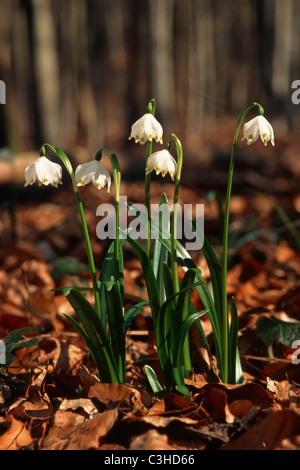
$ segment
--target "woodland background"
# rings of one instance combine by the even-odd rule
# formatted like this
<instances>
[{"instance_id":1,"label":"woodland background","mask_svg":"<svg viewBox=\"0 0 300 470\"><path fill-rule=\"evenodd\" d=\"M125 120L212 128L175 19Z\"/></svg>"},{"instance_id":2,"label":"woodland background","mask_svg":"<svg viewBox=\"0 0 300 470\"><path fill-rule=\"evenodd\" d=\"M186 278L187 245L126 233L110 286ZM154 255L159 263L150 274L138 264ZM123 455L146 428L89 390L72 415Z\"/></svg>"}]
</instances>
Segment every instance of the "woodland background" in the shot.
<instances>
[{"instance_id":1,"label":"woodland background","mask_svg":"<svg viewBox=\"0 0 300 470\"><path fill-rule=\"evenodd\" d=\"M167 133L174 132L188 145L194 145L202 135L209 136L217 133L220 118L230 116L235 119L242 108L251 101L258 101L264 106L267 118L284 129L296 128L299 124L300 109L291 102L291 83L300 77L300 3L296 0L65 0L0 0L0 79L6 83L7 104L0 107L0 147L10 144L16 152L39 148L44 141L71 150L78 146L94 148L112 143L114 150L126 146L131 124L143 113L149 99L155 98L157 102L157 116Z\"/></svg>"},{"instance_id":2,"label":"woodland background","mask_svg":"<svg viewBox=\"0 0 300 470\"><path fill-rule=\"evenodd\" d=\"M127 450L270 449L300 449L300 368L292 359L291 341L299 338L300 306L300 196L299 192L300 170L299 145L300 107L292 103L292 83L300 78L300 0L0 0L0 79L6 83L6 105L0 105L0 149L10 146L13 156L0 150L0 339L26 328L37 328L36 343L9 343L13 356L9 367L0 367L0 450L75 449ZM75 165L91 160L102 146L119 157L122 175L121 193L131 202L144 202L145 147L128 140L132 124L144 113L147 102L156 98L156 116L163 126L165 143L174 132L183 144L184 154L179 203L205 204L205 234L217 253L221 254L220 208L214 195L225 198L230 153L238 113L250 102L257 101L265 108L265 116L274 128L276 146L263 146L261 140L249 146L238 140L231 206L228 287L228 295L236 298L239 316L239 347L245 383L237 387L212 381L205 374L203 349L195 332L190 335L195 378L189 382L190 400L177 393L167 393L159 402L151 391L142 366L148 362L159 370L150 313L146 307L135 319L127 336L127 386L98 382L94 365L83 342L63 314L75 314L59 289L64 286L89 287L85 248L74 195L67 174L63 175L63 186L58 189L35 185L24 189L24 168L38 158L40 146L45 142L63 149ZM113 202L114 188L110 194L87 185L81 191L96 264L99 270L108 246L96 237L96 208L102 202ZM124 278L129 295L146 295L144 278L138 260L124 243ZM164 179L153 174L150 197L158 202L162 192L173 198L174 185L168 176ZM268 335L262 326L282 321L292 336ZM192 254L208 283L211 276L200 250ZM200 319L212 351L214 347L209 317ZM203 310L197 296L194 300L197 311Z\"/></svg>"}]
</instances>

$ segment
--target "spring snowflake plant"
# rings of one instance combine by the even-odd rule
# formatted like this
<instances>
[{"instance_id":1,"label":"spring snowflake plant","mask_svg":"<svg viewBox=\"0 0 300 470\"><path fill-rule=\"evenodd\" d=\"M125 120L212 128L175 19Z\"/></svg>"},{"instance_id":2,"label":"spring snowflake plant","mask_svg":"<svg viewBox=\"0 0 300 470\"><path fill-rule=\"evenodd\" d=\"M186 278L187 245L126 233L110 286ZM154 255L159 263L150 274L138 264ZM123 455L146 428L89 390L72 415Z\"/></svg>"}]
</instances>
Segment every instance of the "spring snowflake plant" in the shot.
<instances>
[{"instance_id":1,"label":"spring snowflake plant","mask_svg":"<svg viewBox=\"0 0 300 470\"><path fill-rule=\"evenodd\" d=\"M270 141L274 146L274 133L272 127L263 116L264 111L260 104L254 102L245 107L239 115L234 136L229 167L223 230L223 247L221 260L195 221L191 219L191 226L196 237L204 242L201 249L209 267L212 287L212 293L192 258L177 238L177 216L178 198L183 160L183 147L175 133L162 149L152 153L153 142L163 145L163 129L155 117L156 103L154 99L149 101L144 115L133 124L129 138L142 145L146 143L145 182L145 217L147 234L144 247L131 237L129 231L121 231L119 224L121 173L117 156L104 149L98 151L93 161L78 166L74 172L69 159L61 149L45 144L41 147L40 158L25 169L25 187L35 183L56 186L62 183L62 166L46 158L46 150L50 150L66 168L71 179L79 211L90 271L94 302L90 302L80 289L71 287L63 289L64 294L72 306L77 317L67 316L84 340L96 365L100 380L104 382L125 384L126 378L125 339L127 330L138 312L148 304L151 310L158 357L163 378L163 384L149 364L144 367L153 391L158 397L174 387L185 396L189 395L185 382L192 370L188 329L195 322L200 330L210 356L211 352L201 326L200 317L207 312L212 325L215 352L221 380L225 383L235 383L243 381L237 346L238 324L237 308L233 297L229 305L227 295L227 257L229 214L236 144L241 125L248 112L258 107L258 115L245 125L243 138L249 145L260 137L265 145ZM111 175L100 161L104 152L111 163L114 187L115 221L115 234L99 272L96 269L79 187L91 183L99 190L105 187L110 191ZM136 298L137 302L125 312L124 305L125 292L123 265L123 245L125 240L130 244L141 264L147 289L148 300ZM174 191L170 229L164 226L151 216L151 176L152 172L162 176L169 175L174 183ZM193 289L197 292L205 308L197 313L191 297ZM184 276L180 282L178 275L178 266L184 269ZM169 204L166 195L162 192L160 204ZM128 209L134 216L136 212L134 205L128 205ZM231 320L229 323L229 307L231 312ZM171 152L172 146L175 153L175 158Z\"/></svg>"}]
</instances>

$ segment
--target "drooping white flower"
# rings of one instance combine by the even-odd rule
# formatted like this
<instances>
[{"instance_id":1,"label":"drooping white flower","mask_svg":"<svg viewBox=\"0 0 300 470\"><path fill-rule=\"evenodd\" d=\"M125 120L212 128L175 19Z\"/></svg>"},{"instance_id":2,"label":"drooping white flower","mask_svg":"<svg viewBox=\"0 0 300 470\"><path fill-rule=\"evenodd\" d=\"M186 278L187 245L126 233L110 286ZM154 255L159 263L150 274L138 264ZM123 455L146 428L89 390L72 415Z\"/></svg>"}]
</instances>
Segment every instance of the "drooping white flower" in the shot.
<instances>
[{"instance_id":1,"label":"drooping white flower","mask_svg":"<svg viewBox=\"0 0 300 470\"><path fill-rule=\"evenodd\" d=\"M273 146L275 145L274 134L273 128L269 122L261 115L254 118L248 122L244 124L243 133L244 131L244 136L242 140L247 140L247 145L249 145L256 141L260 137L265 146L270 141Z\"/></svg>"},{"instance_id":2,"label":"drooping white flower","mask_svg":"<svg viewBox=\"0 0 300 470\"><path fill-rule=\"evenodd\" d=\"M154 140L158 142L162 143L163 135L163 130L161 125L151 113L146 113L132 125L131 129L131 133L129 137L129 140L133 138L135 139L135 143L140 143L141 145L145 143L149 140L150 141Z\"/></svg>"},{"instance_id":3,"label":"drooping white flower","mask_svg":"<svg viewBox=\"0 0 300 470\"><path fill-rule=\"evenodd\" d=\"M49 160L44 156L38 158L35 162L26 167L25 172L25 187L33 184L37 181L40 186L42 184L46 186L50 184L56 187L60 184L62 184L61 180L62 178L62 167L58 164Z\"/></svg>"},{"instance_id":4,"label":"drooping white flower","mask_svg":"<svg viewBox=\"0 0 300 470\"><path fill-rule=\"evenodd\" d=\"M146 174L148 174L154 170L158 176L160 172L164 178L168 171L173 181L177 170L177 164L173 157L167 149L162 150L154 153L148 158L146 169Z\"/></svg>"},{"instance_id":5,"label":"drooping white flower","mask_svg":"<svg viewBox=\"0 0 300 470\"><path fill-rule=\"evenodd\" d=\"M102 189L107 185L108 188L107 191L110 192L111 180L110 174L98 160L93 160L93 161L86 163L80 165L76 168L75 175L76 182L78 186L82 186L91 183L98 189Z\"/></svg>"}]
</instances>

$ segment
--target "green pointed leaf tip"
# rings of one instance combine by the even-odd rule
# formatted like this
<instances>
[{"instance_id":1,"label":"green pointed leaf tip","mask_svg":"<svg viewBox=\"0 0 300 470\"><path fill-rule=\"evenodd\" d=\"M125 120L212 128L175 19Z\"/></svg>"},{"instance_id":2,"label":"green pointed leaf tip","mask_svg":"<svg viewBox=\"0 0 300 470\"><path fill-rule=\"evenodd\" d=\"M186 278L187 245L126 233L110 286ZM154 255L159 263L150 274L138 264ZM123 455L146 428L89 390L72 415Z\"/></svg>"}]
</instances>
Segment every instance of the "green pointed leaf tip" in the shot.
<instances>
[{"instance_id":1,"label":"green pointed leaf tip","mask_svg":"<svg viewBox=\"0 0 300 470\"><path fill-rule=\"evenodd\" d=\"M145 371L151 388L154 394L159 398L161 398L166 392L166 390L161 383L155 372L150 366L146 365L145 366Z\"/></svg>"}]
</instances>

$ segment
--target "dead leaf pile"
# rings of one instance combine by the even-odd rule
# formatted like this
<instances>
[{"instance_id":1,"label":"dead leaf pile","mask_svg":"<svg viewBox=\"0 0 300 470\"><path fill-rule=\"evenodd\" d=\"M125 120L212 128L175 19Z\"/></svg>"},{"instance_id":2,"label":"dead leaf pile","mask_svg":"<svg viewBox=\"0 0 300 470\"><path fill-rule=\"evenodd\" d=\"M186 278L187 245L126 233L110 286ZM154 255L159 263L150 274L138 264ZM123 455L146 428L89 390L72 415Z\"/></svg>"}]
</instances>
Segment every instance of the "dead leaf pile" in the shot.
<instances>
[{"instance_id":1,"label":"dead leaf pile","mask_svg":"<svg viewBox=\"0 0 300 470\"><path fill-rule=\"evenodd\" d=\"M269 238L259 238L246 242L232 255L228 278L229 295L235 296L239 312L239 349L243 367L244 384L235 385L221 384L215 364L211 363L197 333L191 329L192 353L194 370L190 380L185 380L190 394L187 399L172 389L160 399L152 393L143 368L148 363L160 374L149 309L145 309L135 318L127 337L127 385L100 383L84 343L62 314L73 312L62 294L54 289L68 285L89 286L89 277L82 267L77 272L66 271L53 277L54 262L62 256L74 257L84 264L85 252L74 202L67 189L65 201L61 203L61 195L54 194L51 202L37 206L25 203L17 212L19 238L14 242L9 235L9 220L6 216L0 221L3 240L0 256L0 340L12 331L27 327L36 329L27 338L36 337L36 344L13 351L14 359L8 367L0 367L0 450L7 450L210 450L265 450L300 449L300 365L292 363L293 349L276 341L269 347L257 336L257 320L263 316L289 322L299 322L300 257L290 241L283 239L275 242ZM233 219L245 221L255 208L259 222L263 227L274 215L268 206L237 196L232 203ZM125 272L126 292L147 298L140 266L127 246L125 253ZM99 203L88 188L84 194L90 226L96 226L96 207ZM216 234L217 208L212 203L206 217L206 231ZM94 232L92 239L97 265L101 266L101 260L107 246L98 240ZM187 189L180 192L183 201L203 202L197 192ZM143 198L143 192L125 183L127 198L135 200L138 194ZM195 259L208 283L209 273L201 255L195 254ZM213 351L213 339L209 320L204 316L203 327ZM160 194L160 185L153 185L154 198ZM201 309L199 298L195 297L195 305ZM105 202L112 196L104 195Z\"/></svg>"}]
</instances>

